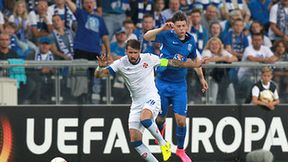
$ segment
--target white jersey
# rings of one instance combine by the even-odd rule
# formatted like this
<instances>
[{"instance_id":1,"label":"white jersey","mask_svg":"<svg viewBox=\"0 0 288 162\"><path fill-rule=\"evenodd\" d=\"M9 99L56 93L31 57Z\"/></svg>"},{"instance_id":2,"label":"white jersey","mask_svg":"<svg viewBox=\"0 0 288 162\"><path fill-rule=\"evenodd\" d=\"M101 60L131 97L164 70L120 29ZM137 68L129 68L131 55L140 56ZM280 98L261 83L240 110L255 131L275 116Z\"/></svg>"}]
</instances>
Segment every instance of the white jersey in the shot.
<instances>
[{"instance_id":1,"label":"white jersey","mask_svg":"<svg viewBox=\"0 0 288 162\"><path fill-rule=\"evenodd\" d=\"M125 56L120 59L113 62L108 68L110 67L114 72L118 72L124 79L126 85L130 92L131 97L133 101L139 100L141 98L146 98L148 94L148 96L159 96L158 91L155 84L154 72L154 68L155 66L160 64L160 59L158 56L148 53L144 53L146 54L140 54L140 59L139 63L135 65L131 64L127 56Z\"/></svg>"}]
</instances>

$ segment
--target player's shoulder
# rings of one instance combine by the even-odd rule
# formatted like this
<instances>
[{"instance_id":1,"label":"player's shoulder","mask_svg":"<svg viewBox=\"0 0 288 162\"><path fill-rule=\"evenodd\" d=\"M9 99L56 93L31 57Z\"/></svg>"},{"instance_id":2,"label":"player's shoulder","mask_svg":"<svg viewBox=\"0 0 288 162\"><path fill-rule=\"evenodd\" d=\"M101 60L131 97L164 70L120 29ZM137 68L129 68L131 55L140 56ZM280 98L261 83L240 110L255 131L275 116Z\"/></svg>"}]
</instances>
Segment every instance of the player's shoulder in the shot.
<instances>
[{"instance_id":1,"label":"player's shoulder","mask_svg":"<svg viewBox=\"0 0 288 162\"><path fill-rule=\"evenodd\" d=\"M148 58L146 59L155 58L161 58L157 55L152 53L141 53L140 56L142 58L146 58L144 59Z\"/></svg>"}]
</instances>

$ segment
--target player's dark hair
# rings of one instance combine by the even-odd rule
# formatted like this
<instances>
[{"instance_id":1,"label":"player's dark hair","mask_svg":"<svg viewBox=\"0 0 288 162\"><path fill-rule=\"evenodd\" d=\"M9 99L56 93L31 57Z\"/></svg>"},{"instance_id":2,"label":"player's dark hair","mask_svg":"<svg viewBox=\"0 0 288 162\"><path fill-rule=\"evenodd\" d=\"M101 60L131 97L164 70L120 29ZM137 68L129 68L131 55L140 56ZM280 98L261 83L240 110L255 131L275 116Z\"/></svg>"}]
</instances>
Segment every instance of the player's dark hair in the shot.
<instances>
[{"instance_id":1,"label":"player's dark hair","mask_svg":"<svg viewBox=\"0 0 288 162\"><path fill-rule=\"evenodd\" d=\"M187 23L187 20L186 15L182 12L178 12L175 14L174 15L172 18L172 22L175 23L177 21L186 21Z\"/></svg>"},{"instance_id":2,"label":"player's dark hair","mask_svg":"<svg viewBox=\"0 0 288 162\"><path fill-rule=\"evenodd\" d=\"M191 11L191 15L194 13L199 13L201 16L201 12L202 13L200 9L196 8L195 8Z\"/></svg>"},{"instance_id":3,"label":"player's dark hair","mask_svg":"<svg viewBox=\"0 0 288 162\"><path fill-rule=\"evenodd\" d=\"M150 14L146 14L143 16L143 20L147 18L151 18L154 19L154 17Z\"/></svg>"},{"instance_id":4,"label":"player's dark hair","mask_svg":"<svg viewBox=\"0 0 288 162\"><path fill-rule=\"evenodd\" d=\"M134 39L131 39L127 41L125 48L127 49L129 47L134 48L132 49L140 50L140 42L138 40Z\"/></svg>"}]
</instances>

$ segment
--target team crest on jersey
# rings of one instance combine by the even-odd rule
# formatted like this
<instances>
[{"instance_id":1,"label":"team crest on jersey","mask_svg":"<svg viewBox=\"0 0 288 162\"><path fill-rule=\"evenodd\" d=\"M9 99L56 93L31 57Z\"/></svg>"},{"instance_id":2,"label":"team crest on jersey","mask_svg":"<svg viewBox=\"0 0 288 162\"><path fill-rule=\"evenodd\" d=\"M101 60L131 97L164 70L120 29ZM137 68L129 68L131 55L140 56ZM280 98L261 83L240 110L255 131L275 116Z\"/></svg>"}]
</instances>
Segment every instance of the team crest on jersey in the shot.
<instances>
[{"instance_id":1,"label":"team crest on jersey","mask_svg":"<svg viewBox=\"0 0 288 162\"><path fill-rule=\"evenodd\" d=\"M185 57L180 54L176 54L176 56L175 54L173 59L176 59L182 61L186 61L186 57Z\"/></svg>"},{"instance_id":2,"label":"team crest on jersey","mask_svg":"<svg viewBox=\"0 0 288 162\"><path fill-rule=\"evenodd\" d=\"M143 67L146 68L148 67L148 64L147 63L143 63Z\"/></svg>"},{"instance_id":3,"label":"team crest on jersey","mask_svg":"<svg viewBox=\"0 0 288 162\"><path fill-rule=\"evenodd\" d=\"M188 44L187 49L188 51L192 51L192 44Z\"/></svg>"}]
</instances>

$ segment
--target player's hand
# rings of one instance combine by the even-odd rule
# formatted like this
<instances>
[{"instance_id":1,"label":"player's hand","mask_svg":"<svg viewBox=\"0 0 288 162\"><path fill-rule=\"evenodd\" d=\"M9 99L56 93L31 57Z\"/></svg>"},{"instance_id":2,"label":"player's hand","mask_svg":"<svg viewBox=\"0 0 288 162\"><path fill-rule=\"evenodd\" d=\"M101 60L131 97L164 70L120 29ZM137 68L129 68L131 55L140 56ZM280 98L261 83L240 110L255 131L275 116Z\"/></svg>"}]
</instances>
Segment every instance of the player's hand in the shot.
<instances>
[{"instance_id":1,"label":"player's hand","mask_svg":"<svg viewBox=\"0 0 288 162\"><path fill-rule=\"evenodd\" d=\"M206 93L204 92L208 91L208 87L209 89L207 81L203 78L201 79L200 80L200 81L202 89L201 88L202 93Z\"/></svg>"},{"instance_id":2,"label":"player's hand","mask_svg":"<svg viewBox=\"0 0 288 162\"><path fill-rule=\"evenodd\" d=\"M98 56L96 57L98 61L98 66L101 67L106 67L108 63L107 64L107 59L106 54L103 53L101 56Z\"/></svg>"},{"instance_id":3,"label":"player's hand","mask_svg":"<svg viewBox=\"0 0 288 162\"><path fill-rule=\"evenodd\" d=\"M174 23L172 22L169 22L165 23L162 27L163 32L165 30L170 30L174 28Z\"/></svg>"},{"instance_id":4,"label":"player's hand","mask_svg":"<svg viewBox=\"0 0 288 162\"><path fill-rule=\"evenodd\" d=\"M274 110L275 109L275 105L272 103L274 102L270 102L265 105L271 110Z\"/></svg>"}]
</instances>

